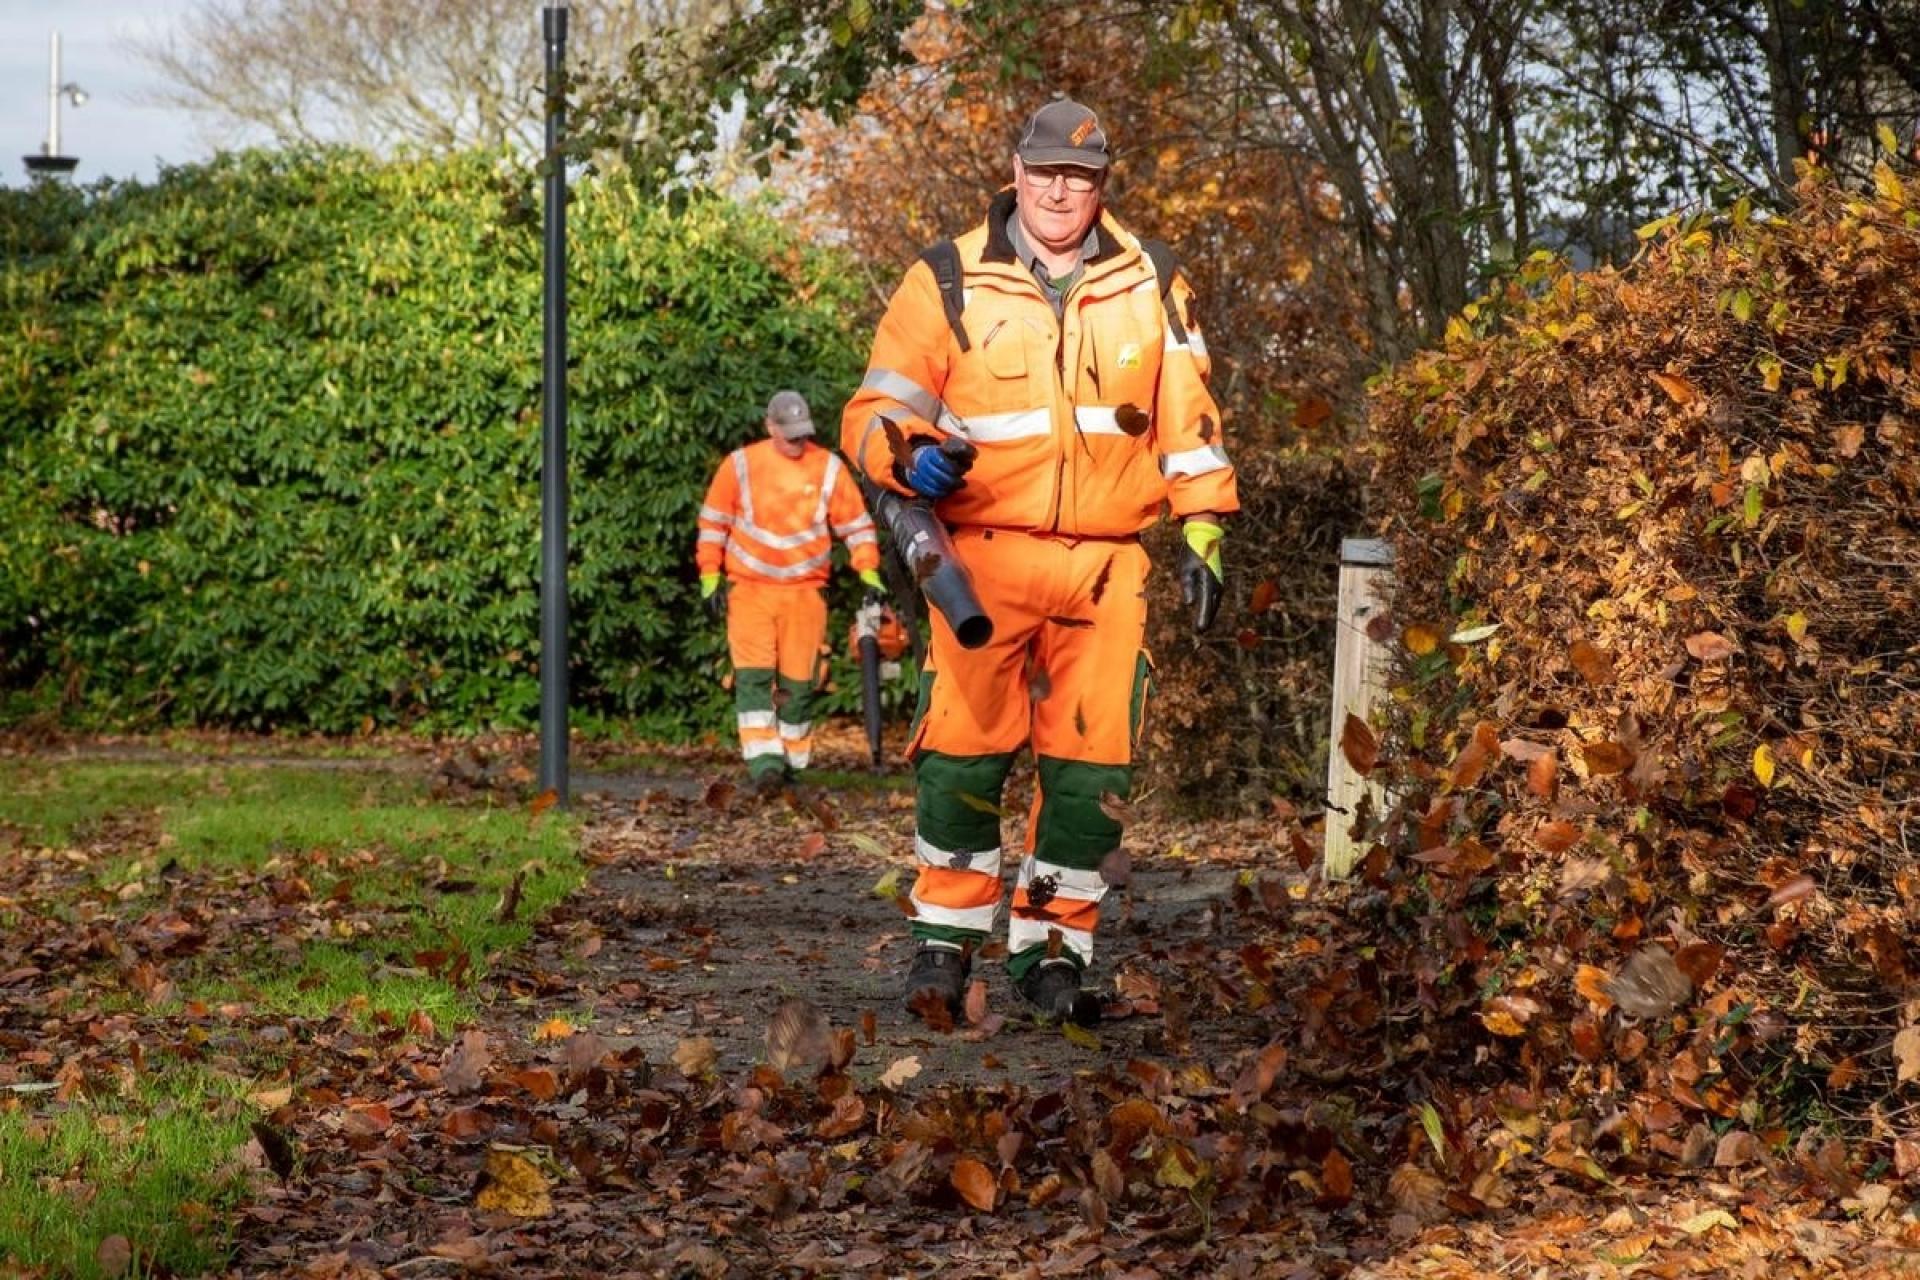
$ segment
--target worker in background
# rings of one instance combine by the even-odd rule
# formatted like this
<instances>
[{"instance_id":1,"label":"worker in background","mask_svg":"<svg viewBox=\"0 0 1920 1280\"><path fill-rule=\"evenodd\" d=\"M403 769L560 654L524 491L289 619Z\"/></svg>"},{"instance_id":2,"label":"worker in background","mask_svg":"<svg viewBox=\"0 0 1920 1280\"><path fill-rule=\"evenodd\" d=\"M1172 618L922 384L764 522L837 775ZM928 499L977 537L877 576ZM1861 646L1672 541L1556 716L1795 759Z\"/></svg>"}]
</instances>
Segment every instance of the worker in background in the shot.
<instances>
[{"instance_id":1,"label":"worker in background","mask_svg":"<svg viewBox=\"0 0 1920 1280\"><path fill-rule=\"evenodd\" d=\"M813 696L820 682L827 608L822 590L831 566L830 534L846 544L852 566L870 592L883 592L875 527L854 479L837 454L812 442L814 427L806 401L797 391L781 390L772 397L764 415L767 438L733 451L717 469L699 513L696 555L702 597L712 615L726 618L741 750L754 785L767 791L783 785L810 762Z\"/></svg>"},{"instance_id":2,"label":"worker in background","mask_svg":"<svg viewBox=\"0 0 1920 1280\"><path fill-rule=\"evenodd\" d=\"M843 411L842 448L871 481L935 504L994 628L985 646L967 651L936 613L917 722L908 745L917 780L913 935L917 943L906 985L909 1006L960 1005L975 949L989 935L1003 891L1000 810L1003 784L1017 750L1031 742L1039 779L1007 925L1012 980L1042 1018L1095 1021L1100 1003L1083 984L1106 884L1100 867L1122 838L1115 814L1130 794L1132 756L1140 742L1150 663L1144 644L1148 558L1138 535L1167 512L1183 523L1184 549L1177 570L1197 630L1210 626L1222 592L1221 516L1238 508L1234 473L1223 447L1219 411L1207 388L1208 356L1186 286L1165 246L1136 239L1101 208L1110 159L1107 139L1092 110L1058 98L1028 119L1012 156L1012 180L970 232L929 249L907 272L879 324L863 385ZM964 469L940 443L959 435L978 451Z\"/></svg>"}]
</instances>

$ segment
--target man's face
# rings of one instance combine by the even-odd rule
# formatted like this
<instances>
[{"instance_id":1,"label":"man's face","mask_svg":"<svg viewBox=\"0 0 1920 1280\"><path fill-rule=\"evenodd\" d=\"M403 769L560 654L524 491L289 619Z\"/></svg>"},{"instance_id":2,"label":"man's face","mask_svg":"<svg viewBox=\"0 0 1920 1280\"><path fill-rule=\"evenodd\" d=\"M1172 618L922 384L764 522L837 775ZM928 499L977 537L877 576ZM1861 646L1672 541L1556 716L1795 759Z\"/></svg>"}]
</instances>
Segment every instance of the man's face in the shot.
<instances>
[{"instance_id":1,"label":"man's face","mask_svg":"<svg viewBox=\"0 0 1920 1280\"><path fill-rule=\"evenodd\" d=\"M1014 162L1017 211L1026 234L1038 245L1054 252L1067 252L1077 249L1098 216L1105 173L1076 166L1053 165L1028 167L1016 156Z\"/></svg>"},{"instance_id":2,"label":"man's face","mask_svg":"<svg viewBox=\"0 0 1920 1280\"><path fill-rule=\"evenodd\" d=\"M783 456L789 458L797 458L804 452L806 437L790 439L783 435L780 428L769 418L765 423L767 435L775 443L777 451Z\"/></svg>"}]
</instances>

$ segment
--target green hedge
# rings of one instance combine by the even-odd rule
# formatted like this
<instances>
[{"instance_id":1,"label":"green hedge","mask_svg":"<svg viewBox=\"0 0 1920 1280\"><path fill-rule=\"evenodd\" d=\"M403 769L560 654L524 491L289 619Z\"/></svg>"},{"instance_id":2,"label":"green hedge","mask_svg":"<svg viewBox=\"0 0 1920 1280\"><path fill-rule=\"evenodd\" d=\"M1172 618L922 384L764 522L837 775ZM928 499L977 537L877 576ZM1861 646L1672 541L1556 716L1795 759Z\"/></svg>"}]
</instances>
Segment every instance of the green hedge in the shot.
<instances>
[{"instance_id":1,"label":"green hedge","mask_svg":"<svg viewBox=\"0 0 1920 1280\"><path fill-rule=\"evenodd\" d=\"M529 178L485 156L386 164L349 151L300 155L249 153L167 172L153 185L0 193L0 669L13 711L57 705L70 717L106 723L193 722L347 730L371 721L445 727L529 722L537 707L541 276L539 223ZM665 210L614 181L581 181L570 209L574 683L576 706L661 727L710 722L720 709L721 636L692 603L693 512L721 453L755 434L766 396L784 384L801 388L829 421L860 371L848 275L760 212L707 196Z\"/></svg>"}]
</instances>

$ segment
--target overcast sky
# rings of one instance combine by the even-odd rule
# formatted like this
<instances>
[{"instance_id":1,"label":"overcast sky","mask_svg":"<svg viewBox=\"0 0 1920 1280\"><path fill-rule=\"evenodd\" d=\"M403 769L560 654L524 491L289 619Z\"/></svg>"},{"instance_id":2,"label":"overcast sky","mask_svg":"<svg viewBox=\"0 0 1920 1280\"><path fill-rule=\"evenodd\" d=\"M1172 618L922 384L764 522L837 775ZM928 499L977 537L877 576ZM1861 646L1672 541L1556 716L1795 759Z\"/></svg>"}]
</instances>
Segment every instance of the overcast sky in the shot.
<instances>
[{"instance_id":1,"label":"overcast sky","mask_svg":"<svg viewBox=\"0 0 1920 1280\"><path fill-rule=\"evenodd\" d=\"M0 183L17 186L27 179L20 157L40 152L48 130L49 34L56 29L61 33L61 79L80 85L89 100L77 109L63 99L60 111L61 151L80 158L75 180L86 183L104 176L154 178L159 162L179 163L208 158L216 144L186 111L143 104L139 95L152 86L152 74L128 47L132 38L166 33L191 6L190 0L0 0Z\"/></svg>"}]
</instances>

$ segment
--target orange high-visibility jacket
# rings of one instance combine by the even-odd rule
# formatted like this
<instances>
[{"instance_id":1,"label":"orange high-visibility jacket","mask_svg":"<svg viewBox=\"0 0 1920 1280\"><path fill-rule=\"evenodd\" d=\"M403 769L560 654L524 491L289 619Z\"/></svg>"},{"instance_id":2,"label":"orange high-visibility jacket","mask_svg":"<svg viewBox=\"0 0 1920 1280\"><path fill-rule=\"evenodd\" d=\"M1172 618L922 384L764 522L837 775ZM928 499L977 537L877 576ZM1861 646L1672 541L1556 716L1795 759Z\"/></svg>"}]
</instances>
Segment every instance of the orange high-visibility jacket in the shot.
<instances>
[{"instance_id":1,"label":"orange high-visibility jacket","mask_svg":"<svg viewBox=\"0 0 1920 1280\"><path fill-rule=\"evenodd\" d=\"M725 572L730 580L815 585L826 582L830 567L829 529L846 544L855 571L878 568L879 556L875 527L854 479L836 453L809 442L798 460L781 456L772 440L763 440L735 450L717 469L699 513L696 560L700 573Z\"/></svg>"},{"instance_id":2,"label":"orange high-visibility jacket","mask_svg":"<svg viewBox=\"0 0 1920 1280\"><path fill-rule=\"evenodd\" d=\"M1166 507L1174 516L1238 510L1235 476L1223 446L1219 411L1207 388L1208 357L1184 278L1176 276L1169 297L1185 333L1171 326L1151 260L1135 238L1102 213L1098 248L1065 298L1063 322L1056 315L1029 269L1018 261L1005 227L1015 201L1010 188L995 198L983 223L955 240L964 272L966 352L952 334L933 270L922 260L909 270L879 324L865 380L843 413L842 447L854 464L879 483L907 492L894 472L895 444L962 435L980 450L963 488L936 505L947 522L1088 536L1126 536L1149 526Z\"/></svg>"}]
</instances>

